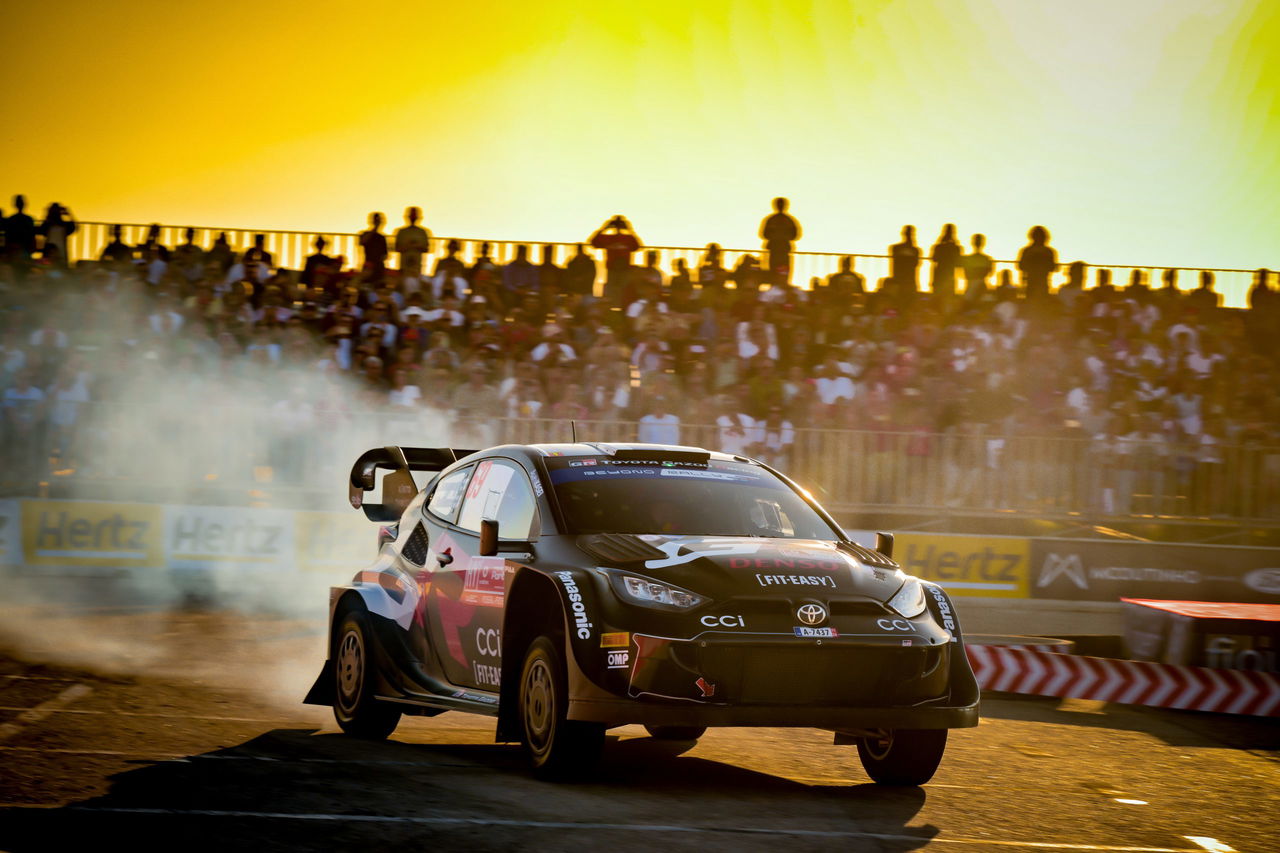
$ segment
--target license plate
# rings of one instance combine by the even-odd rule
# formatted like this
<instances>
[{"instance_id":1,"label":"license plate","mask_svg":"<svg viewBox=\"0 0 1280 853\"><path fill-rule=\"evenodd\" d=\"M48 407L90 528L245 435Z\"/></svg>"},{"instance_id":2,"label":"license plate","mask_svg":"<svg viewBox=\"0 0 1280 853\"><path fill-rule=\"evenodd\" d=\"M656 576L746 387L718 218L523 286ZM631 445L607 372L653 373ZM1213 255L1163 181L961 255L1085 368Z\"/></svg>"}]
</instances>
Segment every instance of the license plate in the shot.
<instances>
[{"instance_id":1,"label":"license plate","mask_svg":"<svg viewBox=\"0 0 1280 853\"><path fill-rule=\"evenodd\" d=\"M838 637L838 631L832 627L817 627L795 626L794 630L796 637L811 638L829 638Z\"/></svg>"}]
</instances>

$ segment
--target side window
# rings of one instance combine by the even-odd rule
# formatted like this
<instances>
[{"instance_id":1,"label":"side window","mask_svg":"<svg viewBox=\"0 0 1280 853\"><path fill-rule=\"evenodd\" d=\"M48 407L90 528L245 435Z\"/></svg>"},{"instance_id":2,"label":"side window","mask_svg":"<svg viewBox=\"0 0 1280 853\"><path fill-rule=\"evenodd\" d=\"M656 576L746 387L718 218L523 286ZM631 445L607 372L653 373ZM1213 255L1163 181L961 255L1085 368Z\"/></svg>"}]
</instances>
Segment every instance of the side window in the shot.
<instances>
[{"instance_id":1,"label":"side window","mask_svg":"<svg viewBox=\"0 0 1280 853\"><path fill-rule=\"evenodd\" d=\"M527 475L517 464L503 460L486 460L479 463L467 491L458 524L462 528L478 532L481 519L493 519L498 521L500 538L506 540L527 540L536 536L537 506Z\"/></svg>"},{"instance_id":2,"label":"side window","mask_svg":"<svg viewBox=\"0 0 1280 853\"><path fill-rule=\"evenodd\" d=\"M446 521L452 521L463 496L466 485L473 468L469 466L446 476L436 487L427 508L432 514Z\"/></svg>"}]
</instances>

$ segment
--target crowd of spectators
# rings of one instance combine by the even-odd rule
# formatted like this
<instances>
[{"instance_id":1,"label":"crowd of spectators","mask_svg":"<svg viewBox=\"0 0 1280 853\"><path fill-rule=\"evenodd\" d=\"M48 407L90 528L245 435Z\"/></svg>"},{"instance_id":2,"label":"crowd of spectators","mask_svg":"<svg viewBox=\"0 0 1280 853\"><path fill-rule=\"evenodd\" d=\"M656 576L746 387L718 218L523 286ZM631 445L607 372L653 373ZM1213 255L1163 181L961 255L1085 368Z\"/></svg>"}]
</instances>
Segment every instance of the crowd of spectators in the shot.
<instances>
[{"instance_id":1,"label":"crowd of spectators","mask_svg":"<svg viewBox=\"0 0 1280 853\"><path fill-rule=\"evenodd\" d=\"M1126 513L1136 492L1175 494L1223 467L1229 447L1280 447L1280 293L1260 269L1246 310L1223 309L1210 272L1185 290L1171 268L1157 285L1136 270L1123 286L1081 262L1060 266L1046 228L1032 227L1016 268L999 273L976 233L967 253L949 224L926 255L909 225L889 251L890 275L869 286L849 256L829 276L800 287L791 281L791 253L802 232L781 198L761 226L762 252L727 268L718 245L708 245L699 265L663 269L622 216L613 217L562 260L555 246L519 247L509 263L496 262L487 244L465 261L458 241L433 238L416 207L406 211L404 226L387 235L382 214L372 214L355 260L332 256L323 237L300 270L280 269L261 236L251 246L197 245L193 229L180 245L163 245L157 225L139 245L127 244L118 228L98 259L68 264L67 238L77 226L69 211L54 203L38 225L19 196L4 223L4 250L0 273L0 383L7 479L24 484L53 467L94 466L80 434L86 405L143 407L157 403L156 387L197 407L202 400L254 399L286 435L268 450L280 471L297 476L306 464L288 437L330 430L339 418L434 417L475 429L475 440L500 439L503 419L626 422L640 441L680 443L693 435L727 452L749 454L788 467L799 430L843 430L875 435L909 457L934 455L946 437L982 437L973 467L995 467L1002 443L1017 437L1081 439L1104 475L1087 498L1097 510ZM1231 512L1229 494L1216 494L1201 510ZM1280 465L1280 456L1262 454L1262 466ZM1280 470L1249 473L1280 481Z\"/></svg>"}]
</instances>

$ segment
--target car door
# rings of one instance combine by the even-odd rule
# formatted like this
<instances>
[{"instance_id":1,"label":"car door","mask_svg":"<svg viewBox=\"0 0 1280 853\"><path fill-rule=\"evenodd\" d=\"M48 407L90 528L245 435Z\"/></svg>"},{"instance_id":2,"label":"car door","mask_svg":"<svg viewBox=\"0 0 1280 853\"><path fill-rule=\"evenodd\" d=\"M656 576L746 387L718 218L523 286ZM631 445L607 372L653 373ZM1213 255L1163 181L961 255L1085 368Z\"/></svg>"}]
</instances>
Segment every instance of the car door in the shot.
<instances>
[{"instance_id":1,"label":"car door","mask_svg":"<svg viewBox=\"0 0 1280 853\"><path fill-rule=\"evenodd\" d=\"M436 613L428 629L439 661L451 683L496 692L499 688L501 665L501 630L507 586L516 566L502 556L479 556L479 530L482 519L498 520L501 539L527 542L540 528L536 500L528 477L521 466L511 459L495 458L478 461L468 484L455 523L442 526L438 536L432 539L433 550L442 564L436 575L430 604Z\"/></svg>"}]
</instances>

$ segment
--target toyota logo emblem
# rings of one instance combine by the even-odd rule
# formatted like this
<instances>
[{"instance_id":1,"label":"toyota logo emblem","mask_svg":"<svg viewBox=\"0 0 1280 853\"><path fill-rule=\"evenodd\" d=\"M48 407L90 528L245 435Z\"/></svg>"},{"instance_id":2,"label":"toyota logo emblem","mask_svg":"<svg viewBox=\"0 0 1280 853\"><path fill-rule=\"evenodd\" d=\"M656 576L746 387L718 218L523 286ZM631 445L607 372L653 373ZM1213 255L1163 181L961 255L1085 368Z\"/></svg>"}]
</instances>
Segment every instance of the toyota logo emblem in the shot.
<instances>
[{"instance_id":1,"label":"toyota logo emblem","mask_svg":"<svg viewBox=\"0 0 1280 853\"><path fill-rule=\"evenodd\" d=\"M819 604L809 603L799 607L797 611L797 616L802 623L812 626L822 624L827 618L827 610Z\"/></svg>"}]
</instances>

